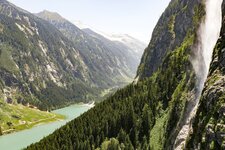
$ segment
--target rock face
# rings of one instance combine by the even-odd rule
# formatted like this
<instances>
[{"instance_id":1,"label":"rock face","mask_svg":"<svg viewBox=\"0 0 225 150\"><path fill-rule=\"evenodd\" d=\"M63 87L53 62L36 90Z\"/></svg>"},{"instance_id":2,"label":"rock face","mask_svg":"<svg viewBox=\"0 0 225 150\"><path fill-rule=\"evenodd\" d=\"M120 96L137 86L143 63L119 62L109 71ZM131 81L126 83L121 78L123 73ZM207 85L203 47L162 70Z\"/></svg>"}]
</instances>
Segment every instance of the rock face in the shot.
<instances>
[{"instance_id":1,"label":"rock face","mask_svg":"<svg viewBox=\"0 0 225 150\"><path fill-rule=\"evenodd\" d=\"M224 64L225 56L225 16L224 18L225 12L225 2L223 2L223 8L222 6L223 16L223 23L221 31L221 36L217 43L217 45L214 51L213 58L210 68L210 72L206 83L204 88L198 109L194 122L192 126L193 127L193 131L188 142L188 148L209 149L225 149L225 62Z\"/></svg>"},{"instance_id":2,"label":"rock face","mask_svg":"<svg viewBox=\"0 0 225 150\"><path fill-rule=\"evenodd\" d=\"M119 87L125 84L133 78L135 73L135 65L137 66L139 60L132 61L133 57L121 48L115 47L111 42L111 45L104 45L97 39L93 38L73 25L69 23L58 15L48 16L56 22L62 23L55 26L48 22L4 0L0 0L0 99L4 99L6 102L15 103L20 103L24 104L29 103L43 109L49 109L68 104L72 102L89 101L98 98L101 93L104 89L115 87Z\"/></svg>"}]
</instances>

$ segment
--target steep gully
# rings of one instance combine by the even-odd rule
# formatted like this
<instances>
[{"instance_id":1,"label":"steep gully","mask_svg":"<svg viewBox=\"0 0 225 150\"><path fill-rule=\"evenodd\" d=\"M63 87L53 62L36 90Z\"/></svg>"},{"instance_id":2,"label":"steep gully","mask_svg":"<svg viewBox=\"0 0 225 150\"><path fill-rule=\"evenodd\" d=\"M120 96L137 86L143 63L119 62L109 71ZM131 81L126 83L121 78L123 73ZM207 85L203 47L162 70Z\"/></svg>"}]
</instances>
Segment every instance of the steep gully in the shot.
<instances>
[{"instance_id":1,"label":"steep gully","mask_svg":"<svg viewBox=\"0 0 225 150\"><path fill-rule=\"evenodd\" d=\"M193 66L196 76L196 89L195 93L194 98L191 98L188 103L189 103L186 107L184 122L182 122L182 127L178 134L175 141L174 148L176 150L180 150L185 147L185 142L191 130L191 122L196 113L203 88L204 88L204 84L207 78L207 77L214 48L219 37L221 27L222 23L222 13L221 9L222 1L224 0L205 0L205 5L206 15L202 22L200 26L197 34L198 40L197 44L193 47L194 56L192 56L190 60Z\"/></svg>"}]
</instances>

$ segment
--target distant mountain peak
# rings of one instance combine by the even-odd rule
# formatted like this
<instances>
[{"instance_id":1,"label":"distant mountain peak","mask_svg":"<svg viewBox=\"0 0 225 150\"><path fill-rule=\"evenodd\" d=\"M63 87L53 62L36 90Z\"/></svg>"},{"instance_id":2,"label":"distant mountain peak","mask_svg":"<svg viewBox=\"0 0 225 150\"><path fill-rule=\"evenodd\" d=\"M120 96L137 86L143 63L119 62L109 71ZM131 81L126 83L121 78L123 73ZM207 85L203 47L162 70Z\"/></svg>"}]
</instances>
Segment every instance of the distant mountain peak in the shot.
<instances>
[{"instance_id":1,"label":"distant mountain peak","mask_svg":"<svg viewBox=\"0 0 225 150\"><path fill-rule=\"evenodd\" d=\"M52 12L47 10L44 10L36 14L38 16L45 19L55 21L61 22L65 22L67 20L61 16L61 15L56 12Z\"/></svg>"}]
</instances>

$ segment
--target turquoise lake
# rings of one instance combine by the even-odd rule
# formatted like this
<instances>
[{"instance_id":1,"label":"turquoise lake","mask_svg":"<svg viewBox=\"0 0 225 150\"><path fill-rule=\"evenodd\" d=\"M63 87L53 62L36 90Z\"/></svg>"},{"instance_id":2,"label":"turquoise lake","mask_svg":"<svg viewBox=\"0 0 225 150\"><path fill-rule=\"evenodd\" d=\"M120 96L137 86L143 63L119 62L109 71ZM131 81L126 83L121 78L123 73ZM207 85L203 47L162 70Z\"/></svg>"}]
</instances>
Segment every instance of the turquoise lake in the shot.
<instances>
[{"instance_id":1,"label":"turquoise lake","mask_svg":"<svg viewBox=\"0 0 225 150\"><path fill-rule=\"evenodd\" d=\"M13 133L6 135L0 136L0 150L20 150L26 147L31 144L39 141L44 137L50 134L63 125L75 118L79 116L83 113L87 111L91 107L84 105L72 105L67 107L53 111L55 113L60 114L66 116L66 119L62 121L58 121L46 124L36 126L30 129L25 130Z\"/></svg>"}]
</instances>

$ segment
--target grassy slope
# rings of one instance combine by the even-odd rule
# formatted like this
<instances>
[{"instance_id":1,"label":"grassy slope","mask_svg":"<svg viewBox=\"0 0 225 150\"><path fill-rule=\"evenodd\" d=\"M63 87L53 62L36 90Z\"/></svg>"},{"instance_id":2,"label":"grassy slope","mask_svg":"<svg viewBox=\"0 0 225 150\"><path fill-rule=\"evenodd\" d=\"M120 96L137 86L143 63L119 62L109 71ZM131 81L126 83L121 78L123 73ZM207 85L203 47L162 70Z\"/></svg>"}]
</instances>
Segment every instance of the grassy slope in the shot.
<instances>
[{"instance_id":1,"label":"grassy slope","mask_svg":"<svg viewBox=\"0 0 225 150\"><path fill-rule=\"evenodd\" d=\"M60 119L64 119L64 117L60 115L55 114L42 111L41 111L37 109L33 109L26 106L20 105L5 104L5 103L0 100L0 126L2 129L3 134L5 134L21 130L30 128L38 124L43 123L52 122Z\"/></svg>"}]
</instances>

